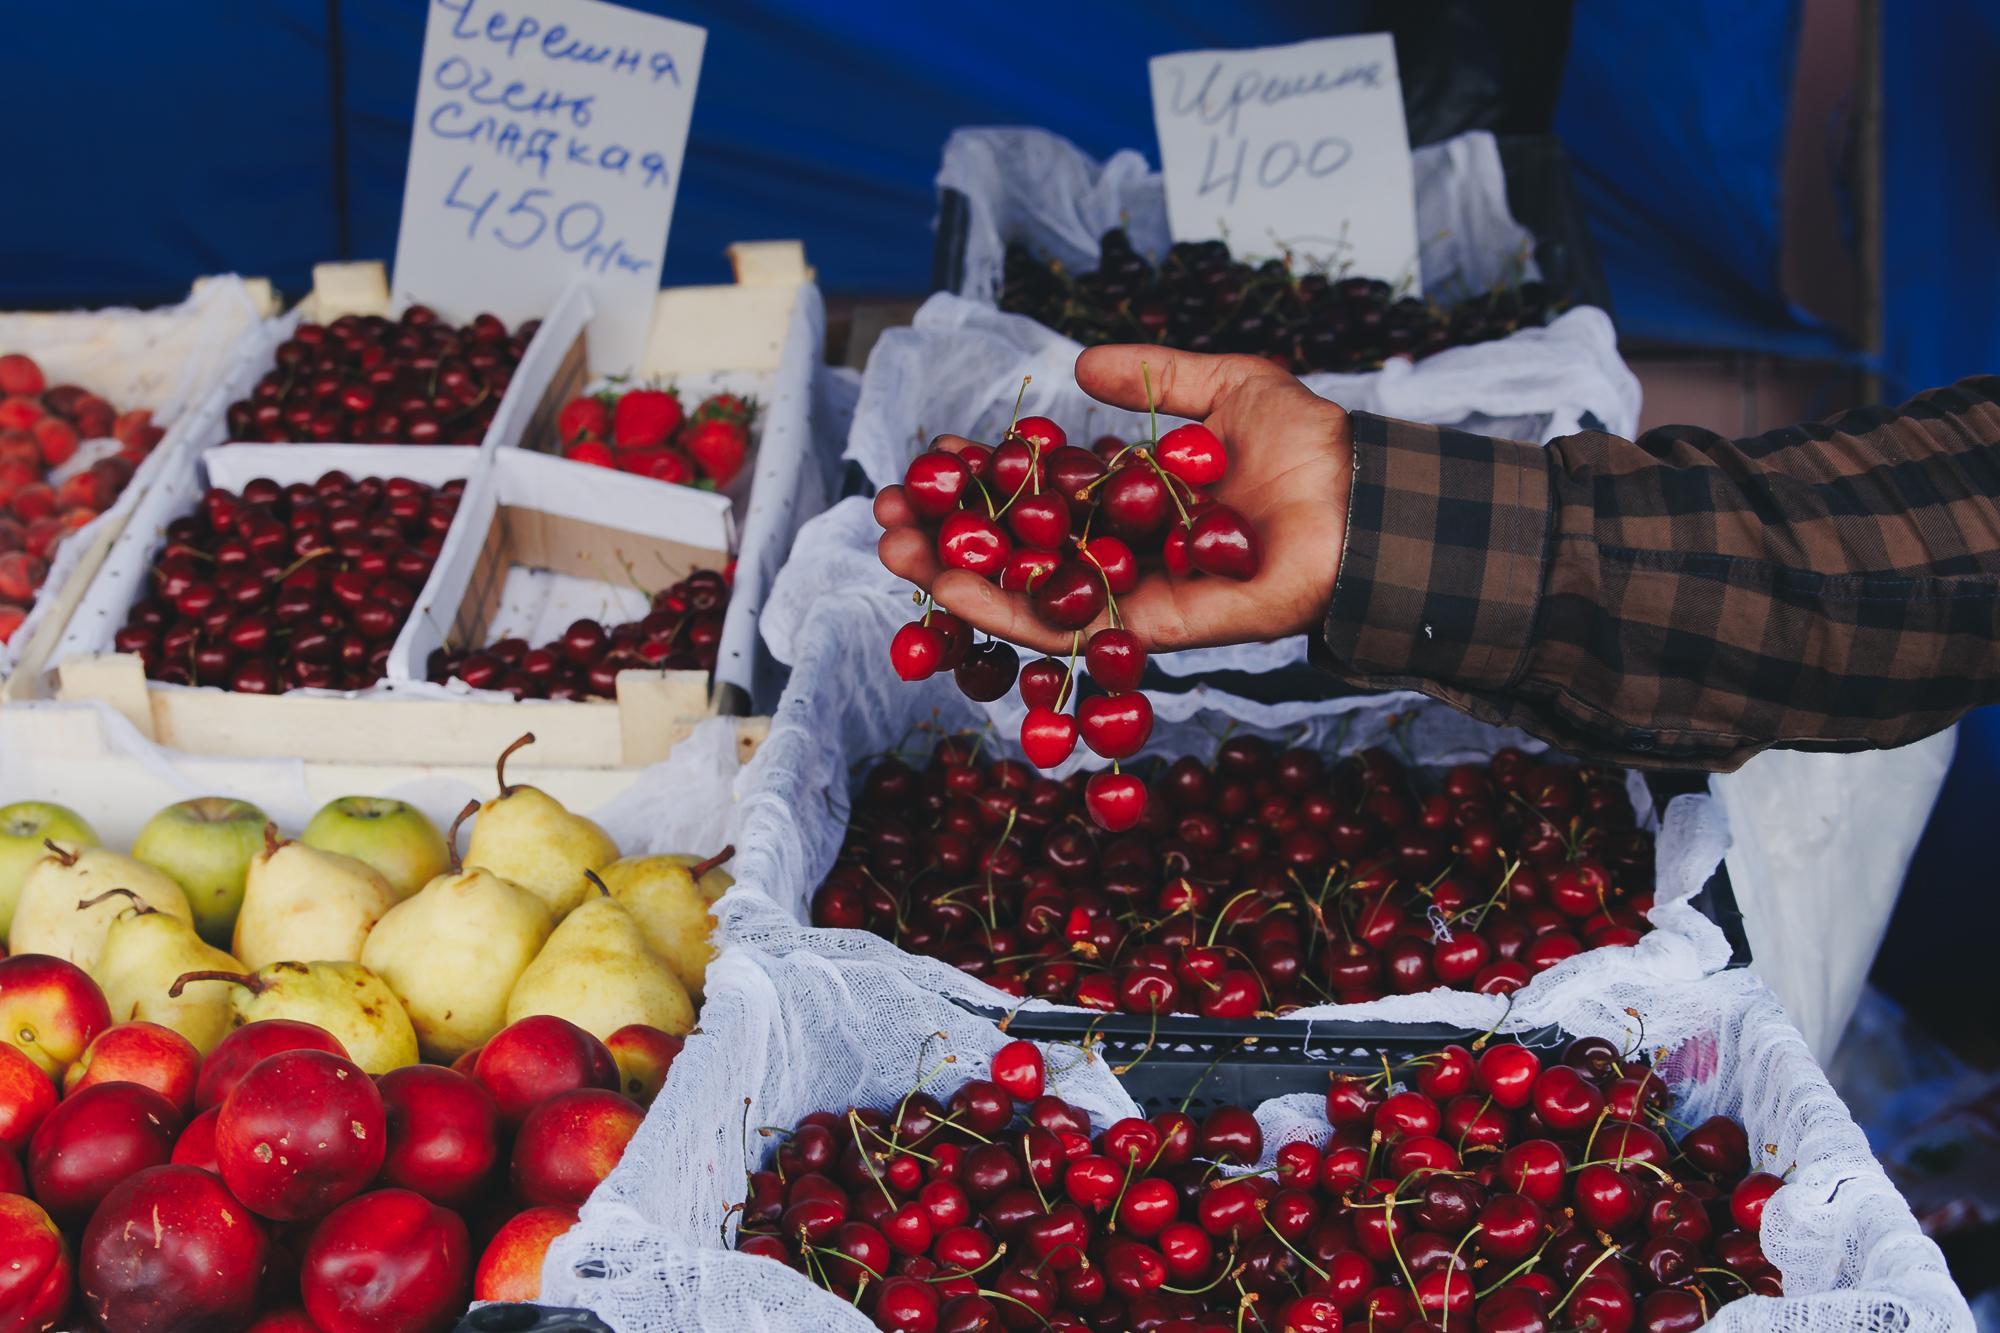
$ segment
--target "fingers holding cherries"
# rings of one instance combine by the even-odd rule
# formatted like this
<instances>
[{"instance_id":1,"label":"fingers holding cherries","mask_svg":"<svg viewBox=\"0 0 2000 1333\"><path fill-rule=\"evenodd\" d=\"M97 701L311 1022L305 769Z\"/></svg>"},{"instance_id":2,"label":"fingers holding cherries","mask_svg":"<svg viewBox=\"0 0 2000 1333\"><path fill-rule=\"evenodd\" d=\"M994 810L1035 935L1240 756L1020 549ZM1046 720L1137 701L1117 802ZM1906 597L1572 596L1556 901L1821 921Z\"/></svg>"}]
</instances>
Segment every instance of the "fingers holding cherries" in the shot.
<instances>
[{"instance_id":1,"label":"fingers holding cherries","mask_svg":"<svg viewBox=\"0 0 2000 1333\"><path fill-rule=\"evenodd\" d=\"M1067 760L1079 741L1114 764L1085 793L1093 818L1112 831L1132 826L1144 811L1145 786L1116 767L1143 747L1153 724L1150 706L1138 689L1150 645L1169 648L1280 637L1311 623L1330 596L1346 482L1345 416L1268 363L1252 358L1191 356L1155 348L1101 348L1079 358L1078 383L1103 402L1148 412L1150 431L1138 442L1105 435L1084 449L1045 416L1016 417L997 446L946 435L911 463L900 486L886 487L875 503L884 565L918 585L921 615L898 631L891 644L891 663L906 681L950 671L969 698L990 703L1018 684L1028 711L1020 739L1028 759L1046 769ZM1268 569L1267 537L1291 547L1319 543L1315 557L1281 572ZM1227 439L1261 416L1268 424L1244 458L1233 458ZM1204 419L1159 432L1156 409ZM1023 667L1007 640L1050 654ZM1078 697L1078 660L1102 694ZM975 644L974 628L995 637Z\"/></svg>"}]
</instances>

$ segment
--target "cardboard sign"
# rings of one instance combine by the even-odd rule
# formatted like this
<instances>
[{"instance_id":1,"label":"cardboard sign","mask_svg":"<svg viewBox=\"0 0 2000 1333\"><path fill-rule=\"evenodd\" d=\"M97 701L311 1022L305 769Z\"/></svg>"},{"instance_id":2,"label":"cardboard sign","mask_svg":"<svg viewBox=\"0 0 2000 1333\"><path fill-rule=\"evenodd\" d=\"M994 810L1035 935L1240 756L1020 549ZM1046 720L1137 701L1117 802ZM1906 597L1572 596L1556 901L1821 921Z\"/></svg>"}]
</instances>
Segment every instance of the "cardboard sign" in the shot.
<instances>
[{"instance_id":1,"label":"cardboard sign","mask_svg":"<svg viewBox=\"0 0 2000 1333\"><path fill-rule=\"evenodd\" d=\"M1237 258L1271 257L1289 250L1300 268L1313 264L1421 288L1412 168L1393 41L1389 34L1369 34L1239 51L1199 51L1155 57L1149 65L1171 233L1176 240L1226 239Z\"/></svg>"},{"instance_id":2,"label":"cardboard sign","mask_svg":"<svg viewBox=\"0 0 2000 1333\"><path fill-rule=\"evenodd\" d=\"M398 302L424 301L457 321L489 309L511 324L546 314L572 279L588 286L596 312L589 334L590 365L598 374L626 371L642 360L681 171L706 33L700 28L590 0L430 0L393 286Z\"/></svg>"}]
</instances>

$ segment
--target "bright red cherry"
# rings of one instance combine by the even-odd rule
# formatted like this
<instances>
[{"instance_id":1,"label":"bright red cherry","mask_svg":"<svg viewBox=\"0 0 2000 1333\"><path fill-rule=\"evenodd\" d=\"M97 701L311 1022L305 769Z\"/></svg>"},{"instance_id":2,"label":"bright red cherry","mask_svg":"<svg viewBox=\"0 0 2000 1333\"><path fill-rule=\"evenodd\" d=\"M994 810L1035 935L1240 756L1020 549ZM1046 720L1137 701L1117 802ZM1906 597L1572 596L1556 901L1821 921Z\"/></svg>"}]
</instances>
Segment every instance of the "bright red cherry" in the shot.
<instances>
[{"instance_id":1,"label":"bright red cherry","mask_svg":"<svg viewBox=\"0 0 2000 1333\"><path fill-rule=\"evenodd\" d=\"M1227 470L1227 453L1220 439L1204 424L1191 423L1176 428L1161 436L1155 449L1155 456L1163 470L1194 487L1207 487L1221 481Z\"/></svg>"},{"instance_id":2,"label":"bright red cherry","mask_svg":"<svg viewBox=\"0 0 2000 1333\"><path fill-rule=\"evenodd\" d=\"M960 507L971 484L971 472L960 456L941 450L929 450L915 458L906 470L903 486L906 498L919 517L931 522L941 522Z\"/></svg>"},{"instance_id":3,"label":"bright red cherry","mask_svg":"<svg viewBox=\"0 0 2000 1333\"><path fill-rule=\"evenodd\" d=\"M933 627L920 622L911 622L900 628L892 640L890 651L892 665L901 679L907 682L921 681L935 674L941 667L945 656L946 644L943 634Z\"/></svg>"},{"instance_id":4,"label":"bright red cherry","mask_svg":"<svg viewBox=\"0 0 2000 1333\"><path fill-rule=\"evenodd\" d=\"M1100 828L1113 833L1122 832L1135 826L1144 814L1147 802L1146 788L1140 780L1131 774L1105 771L1092 774L1085 787L1085 805L1092 819Z\"/></svg>"},{"instance_id":5,"label":"bright red cherry","mask_svg":"<svg viewBox=\"0 0 2000 1333\"><path fill-rule=\"evenodd\" d=\"M1091 678L1104 689L1115 694L1137 689L1146 665L1147 653L1137 636L1122 628L1106 628L1093 633L1085 644L1084 661Z\"/></svg>"},{"instance_id":6,"label":"bright red cherry","mask_svg":"<svg viewBox=\"0 0 2000 1333\"><path fill-rule=\"evenodd\" d=\"M989 516L969 510L960 510L947 517L939 531L938 547L941 560L949 568L960 569L990 578L997 577L1014 546L1004 529Z\"/></svg>"}]
</instances>

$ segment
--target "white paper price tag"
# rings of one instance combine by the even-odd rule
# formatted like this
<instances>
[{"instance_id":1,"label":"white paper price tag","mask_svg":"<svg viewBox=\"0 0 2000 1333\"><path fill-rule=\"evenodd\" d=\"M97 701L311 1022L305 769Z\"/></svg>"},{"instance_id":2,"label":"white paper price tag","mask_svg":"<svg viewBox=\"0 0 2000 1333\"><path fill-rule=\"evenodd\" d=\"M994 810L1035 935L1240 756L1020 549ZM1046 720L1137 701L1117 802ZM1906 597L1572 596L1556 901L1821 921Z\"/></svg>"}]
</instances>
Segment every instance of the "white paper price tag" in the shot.
<instances>
[{"instance_id":1,"label":"white paper price tag","mask_svg":"<svg viewBox=\"0 0 2000 1333\"><path fill-rule=\"evenodd\" d=\"M1411 162L1393 42L1388 34L1368 34L1238 51L1198 51L1154 57L1149 65L1171 233L1176 240L1227 239L1236 257L1272 256L1288 249L1301 264L1321 263L1358 275L1421 285Z\"/></svg>"},{"instance_id":2,"label":"white paper price tag","mask_svg":"<svg viewBox=\"0 0 2000 1333\"><path fill-rule=\"evenodd\" d=\"M588 285L596 313L588 334L593 373L626 371L642 359L681 171L706 34L698 27L588 0L430 0L393 286L398 301L426 301L457 320L490 309L511 324L546 313L572 279Z\"/></svg>"}]
</instances>

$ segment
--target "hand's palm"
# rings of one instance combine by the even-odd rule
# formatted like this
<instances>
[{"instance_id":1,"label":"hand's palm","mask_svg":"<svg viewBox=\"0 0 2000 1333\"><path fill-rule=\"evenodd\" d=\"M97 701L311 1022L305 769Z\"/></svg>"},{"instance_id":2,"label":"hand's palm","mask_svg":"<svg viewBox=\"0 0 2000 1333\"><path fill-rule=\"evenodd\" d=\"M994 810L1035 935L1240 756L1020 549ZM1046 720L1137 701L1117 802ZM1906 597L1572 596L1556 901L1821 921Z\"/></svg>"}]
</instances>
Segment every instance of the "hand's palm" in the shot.
<instances>
[{"instance_id":1,"label":"hand's palm","mask_svg":"<svg viewBox=\"0 0 2000 1333\"><path fill-rule=\"evenodd\" d=\"M1211 494L1246 517L1262 542L1260 573L1246 582L1203 576L1172 578L1153 570L1117 602L1122 621L1151 648L1162 650L1276 639L1314 626L1332 595L1340 555L1351 469L1346 413L1273 366L1257 358L1201 356L1148 347L1107 347L1089 350L1077 361L1078 384L1099 400L1137 411L1146 406L1139 364L1148 364L1162 412L1200 419L1225 443L1229 470ZM940 605L988 633L1052 653L1070 649L1072 634L1043 625L1023 595L1007 593L974 574L940 568L932 537L920 528L899 487L888 487L876 499L875 514L886 530L879 551L887 568L929 590ZM958 448L965 442L947 437L940 446Z\"/></svg>"}]
</instances>

